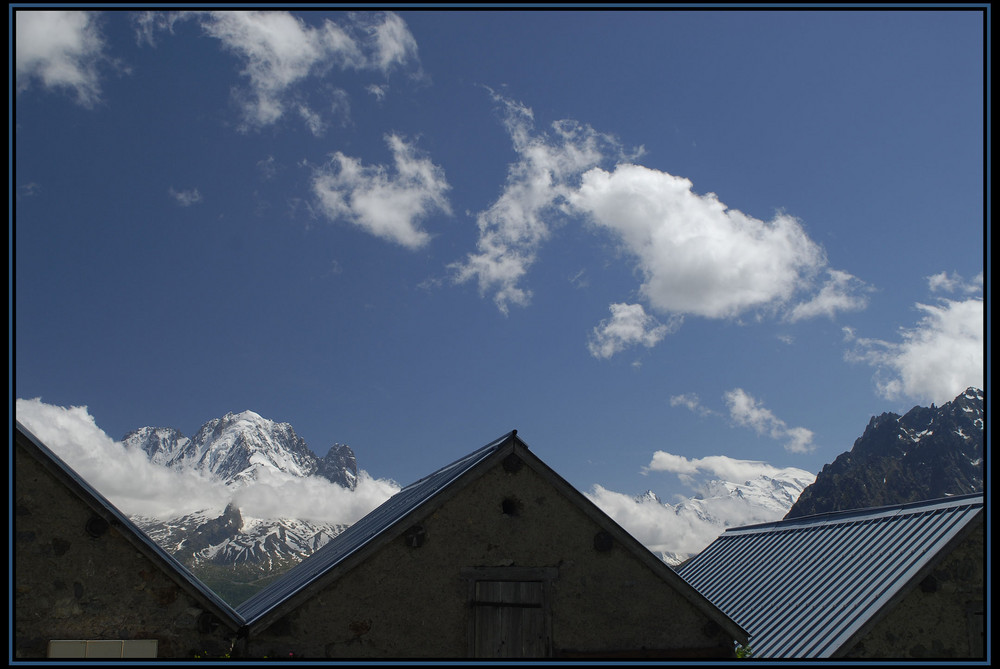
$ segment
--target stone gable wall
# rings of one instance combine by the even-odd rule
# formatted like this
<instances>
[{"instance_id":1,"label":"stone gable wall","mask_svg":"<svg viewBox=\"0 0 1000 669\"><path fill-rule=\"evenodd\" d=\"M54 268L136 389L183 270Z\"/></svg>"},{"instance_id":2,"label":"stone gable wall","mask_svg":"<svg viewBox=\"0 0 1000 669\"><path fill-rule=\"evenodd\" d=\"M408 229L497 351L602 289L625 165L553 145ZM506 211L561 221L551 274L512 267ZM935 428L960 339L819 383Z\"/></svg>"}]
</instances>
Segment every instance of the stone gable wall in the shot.
<instances>
[{"instance_id":1,"label":"stone gable wall","mask_svg":"<svg viewBox=\"0 0 1000 669\"><path fill-rule=\"evenodd\" d=\"M95 515L89 506L18 444L15 448L14 531L13 656L19 658L45 658L50 639L95 640L157 639L159 657L192 657L196 654L219 656L228 651L233 633L206 615L200 603L127 540L116 527L99 522L88 524Z\"/></svg>"},{"instance_id":2,"label":"stone gable wall","mask_svg":"<svg viewBox=\"0 0 1000 669\"><path fill-rule=\"evenodd\" d=\"M595 535L602 529L529 466L513 473L498 464L420 521L424 534L421 547L408 547L402 537L385 546L260 633L250 637L246 651L249 657L445 658L468 657L470 645L469 580L461 574L463 567L555 568L559 572L548 589L552 653L557 654L645 653L674 649L677 655L710 653L720 656L732 656L734 640L630 551L616 543L604 551L595 549Z\"/></svg>"},{"instance_id":3,"label":"stone gable wall","mask_svg":"<svg viewBox=\"0 0 1000 669\"><path fill-rule=\"evenodd\" d=\"M985 561L984 541L985 525L981 521L978 527L935 567L927 577L865 635L844 657L856 658L920 659L985 657L984 633Z\"/></svg>"}]
</instances>

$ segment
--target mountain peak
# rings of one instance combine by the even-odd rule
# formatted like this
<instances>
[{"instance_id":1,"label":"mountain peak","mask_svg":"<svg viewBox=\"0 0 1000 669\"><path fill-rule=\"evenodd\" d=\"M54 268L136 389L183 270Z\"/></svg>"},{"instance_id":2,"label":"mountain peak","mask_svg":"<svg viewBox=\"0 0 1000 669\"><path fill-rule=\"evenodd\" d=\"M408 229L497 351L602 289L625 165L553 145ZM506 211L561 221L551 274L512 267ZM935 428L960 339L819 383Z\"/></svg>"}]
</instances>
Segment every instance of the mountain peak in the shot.
<instances>
[{"instance_id":1,"label":"mountain peak","mask_svg":"<svg viewBox=\"0 0 1000 669\"><path fill-rule=\"evenodd\" d=\"M344 444L335 444L326 457L320 460L289 424L272 421L251 410L239 412L231 412L205 423L191 439L172 428L143 427L128 433L122 440L126 446L141 450L154 462L173 468L198 471L229 484L237 484L255 479L262 468L294 477L305 477L315 474L353 490L357 480L357 464L353 451Z\"/></svg>"},{"instance_id":2,"label":"mountain peak","mask_svg":"<svg viewBox=\"0 0 1000 669\"><path fill-rule=\"evenodd\" d=\"M971 387L943 406L915 406L903 415L884 413L872 417L862 435L855 442L851 451L843 453L823 468L815 482L803 492L786 517L791 518L831 511L896 504L983 491L983 440L985 421L983 410L984 392Z\"/></svg>"}]
</instances>

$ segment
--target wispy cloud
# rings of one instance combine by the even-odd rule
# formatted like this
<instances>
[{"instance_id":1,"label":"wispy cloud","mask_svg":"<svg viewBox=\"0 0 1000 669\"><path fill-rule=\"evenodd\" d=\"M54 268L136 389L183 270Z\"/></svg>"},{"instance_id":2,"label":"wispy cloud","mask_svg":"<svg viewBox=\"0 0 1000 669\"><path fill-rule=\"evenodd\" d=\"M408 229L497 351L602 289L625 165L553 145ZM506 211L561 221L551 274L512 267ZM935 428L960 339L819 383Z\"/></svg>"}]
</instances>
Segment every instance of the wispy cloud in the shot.
<instances>
[{"instance_id":1,"label":"wispy cloud","mask_svg":"<svg viewBox=\"0 0 1000 669\"><path fill-rule=\"evenodd\" d=\"M538 249L549 238L554 219L558 217L580 173L611 156L620 155L619 143L614 137L596 132L589 126L566 120L553 123L550 133L535 133L533 111L524 105L491 91L493 98L503 112L503 122L519 159L509 167L506 185L502 194L491 206L477 216L479 235L476 252L469 254L465 260L452 265L456 282L461 283L476 279L482 294L491 294L499 310L506 315L511 304L523 306L530 302L531 291L522 286L522 280L535 262Z\"/></svg>"},{"instance_id":2,"label":"wispy cloud","mask_svg":"<svg viewBox=\"0 0 1000 669\"><path fill-rule=\"evenodd\" d=\"M376 236L412 249L420 248L428 243L430 236L419 224L422 220L433 213L440 212L450 215L451 209L445 194L450 188L442 169L425 157L419 156L414 146L396 135L388 135L385 139L393 154L395 171L391 174L384 166L363 166L358 159L346 156L340 152L334 154L329 164L315 171L312 186L322 212L331 219L344 218Z\"/></svg>"},{"instance_id":3,"label":"wispy cloud","mask_svg":"<svg viewBox=\"0 0 1000 669\"><path fill-rule=\"evenodd\" d=\"M786 315L787 320L792 322L824 315L832 319L838 312L864 310L868 305L867 293L872 289L868 285L846 272L832 269L827 269L828 279L817 294L808 301L797 304L790 309Z\"/></svg>"},{"instance_id":4,"label":"wispy cloud","mask_svg":"<svg viewBox=\"0 0 1000 669\"><path fill-rule=\"evenodd\" d=\"M646 313L642 305L619 303L610 305L611 318L602 321L594 330L588 346L591 355L598 358L608 358L629 347L640 344L648 348L654 346L669 333L681 325L679 317L668 324L660 324L657 320Z\"/></svg>"},{"instance_id":5,"label":"wispy cloud","mask_svg":"<svg viewBox=\"0 0 1000 669\"><path fill-rule=\"evenodd\" d=\"M712 415L718 413L713 410L704 406L696 393L685 393L677 395L671 396L669 400L671 406L674 407L680 406L686 408L691 411L704 416Z\"/></svg>"},{"instance_id":6,"label":"wispy cloud","mask_svg":"<svg viewBox=\"0 0 1000 669\"><path fill-rule=\"evenodd\" d=\"M80 11L34 11L21 9L15 12L15 66L18 94L36 82L46 89L69 91L81 106L91 108L101 101L99 66L111 62L105 54L106 46L99 27L96 13Z\"/></svg>"},{"instance_id":7,"label":"wispy cloud","mask_svg":"<svg viewBox=\"0 0 1000 669\"><path fill-rule=\"evenodd\" d=\"M328 19L315 27L285 11L219 11L215 12L143 13L134 21L139 41L154 45L156 33L164 30L172 32L177 21L195 20L207 35L216 39L242 62L242 74L248 84L247 88L234 91L242 111L243 131L258 129L278 122L290 110L296 112L314 135L321 135L326 123L316 106L306 102L310 92L303 86L311 79L322 79L332 69L376 72L384 76L397 68L417 63L417 44L402 18L392 12L350 13L342 24ZM344 110L343 90L334 88L334 97L329 103L334 112Z\"/></svg>"},{"instance_id":8,"label":"wispy cloud","mask_svg":"<svg viewBox=\"0 0 1000 669\"><path fill-rule=\"evenodd\" d=\"M976 293L982 291L984 278L982 271L970 281L966 281L961 275L956 272L949 273L945 272L940 273L927 277L928 285L931 292L945 292L952 293L956 292L969 293Z\"/></svg>"},{"instance_id":9,"label":"wispy cloud","mask_svg":"<svg viewBox=\"0 0 1000 669\"><path fill-rule=\"evenodd\" d=\"M900 328L900 341L892 342L876 339L858 337L853 330L844 330L852 347L845 356L848 361L866 363L876 368L875 382L879 392L889 400L905 396L918 401L942 403L949 401L969 386L984 388L984 301L978 296L962 300L939 299L937 304L915 304L924 315L913 328ZM968 284L956 277L948 277L942 273L929 278L931 290L981 290L982 274Z\"/></svg>"},{"instance_id":10,"label":"wispy cloud","mask_svg":"<svg viewBox=\"0 0 1000 669\"><path fill-rule=\"evenodd\" d=\"M790 427L743 389L736 388L726 393L724 397L730 413L730 418L738 425L750 428L760 435L769 436L777 440L785 440L784 446L787 451L795 453L809 452L814 449L812 431L802 427Z\"/></svg>"},{"instance_id":11,"label":"wispy cloud","mask_svg":"<svg viewBox=\"0 0 1000 669\"><path fill-rule=\"evenodd\" d=\"M701 483L695 483L693 477L699 475L731 482L740 483L759 476L767 476L773 478L788 475L814 477L814 475L797 468L790 467L780 468L762 461L738 459L722 455L715 455L698 458L689 458L659 450L654 453L650 462L642 471L649 472L664 472L676 474L686 483L698 488Z\"/></svg>"},{"instance_id":12,"label":"wispy cloud","mask_svg":"<svg viewBox=\"0 0 1000 669\"><path fill-rule=\"evenodd\" d=\"M178 471L152 463L145 454L112 439L98 427L86 406L62 407L48 404L37 399L17 399L15 406L16 418L79 475L124 513L166 519L203 510L221 512L229 502L235 501L246 515L261 518L296 518L321 522L352 524L399 490L399 486L391 481L373 479L366 471L359 472L357 488L352 491L317 477L298 478L259 467L257 480L240 487L231 487L193 471Z\"/></svg>"},{"instance_id":13,"label":"wispy cloud","mask_svg":"<svg viewBox=\"0 0 1000 669\"><path fill-rule=\"evenodd\" d=\"M201 202L202 197L197 188L179 191L171 187L168 192L178 205L185 207Z\"/></svg>"}]
</instances>

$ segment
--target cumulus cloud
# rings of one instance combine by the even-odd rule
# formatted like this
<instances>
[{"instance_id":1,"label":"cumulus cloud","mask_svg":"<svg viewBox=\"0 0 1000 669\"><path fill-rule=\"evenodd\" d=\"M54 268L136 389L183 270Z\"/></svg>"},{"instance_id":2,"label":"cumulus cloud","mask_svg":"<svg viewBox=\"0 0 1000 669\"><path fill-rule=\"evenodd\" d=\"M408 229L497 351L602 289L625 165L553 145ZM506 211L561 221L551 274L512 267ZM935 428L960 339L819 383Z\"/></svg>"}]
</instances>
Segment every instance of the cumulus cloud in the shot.
<instances>
[{"instance_id":1,"label":"cumulus cloud","mask_svg":"<svg viewBox=\"0 0 1000 669\"><path fill-rule=\"evenodd\" d=\"M613 236L643 279L639 289L646 310L669 316L668 333L676 329L685 315L717 319L738 317L750 311L784 314L791 321L865 308L867 285L849 273L829 267L824 250L809 237L798 219L780 212L770 221L760 220L724 205L714 193L696 194L690 180L630 162L639 155L626 156L618 139L572 120L555 121L550 132L536 131L530 108L493 92L518 158L510 167L505 187L499 199L477 216L479 235L476 252L452 266L456 283L477 279L481 294L490 294L504 315L512 304L526 306L533 296L524 279L558 222L577 219ZM599 358L616 354L634 340L592 337L590 347ZM598 325L598 334L615 320Z\"/></svg>"},{"instance_id":2,"label":"cumulus cloud","mask_svg":"<svg viewBox=\"0 0 1000 669\"><path fill-rule=\"evenodd\" d=\"M188 207L201 201L202 199L201 195L197 188L186 190L178 191L171 187L168 192L178 205L184 207Z\"/></svg>"},{"instance_id":3,"label":"cumulus cloud","mask_svg":"<svg viewBox=\"0 0 1000 669\"><path fill-rule=\"evenodd\" d=\"M595 328L588 346L590 353L596 358L608 358L630 346L641 344L648 348L657 344L664 336L678 327L680 322L674 322L669 325L659 324L656 319L646 314L642 305L618 303L610 305L611 318L604 320Z\"/></svg>"},{"instance_id":4,"label":"cumulus cloud","mask_svg":"<svg viewBox=\"0 0 1000 669\"><path fill-rule=\"evenodd\" d=\"M476 252L469 254L465 260L452 265L455 281L461 283L476 279L482 294L492 293L494 301L502 313L507 314L510 304L523 306L529 303L532 293L521 285L522 280L536 260L537 250L550 236L553 219L559 215L580 174L612 155L620 154L619 143L611 136L599 133L588 126L567 120L553 122L550 133L535 133L532 109L493 92L494 100L502 109L504 126L511 138L518 160L509 166L506 185L500 197L487 209L476 216L479 235Z\"/></svg>"},{"instance_id":5,"label":"cumulus cloud","mask_svg":"<svg viewBox=\"0 0 1000 669\"><path fill-rule=\"evenodd\" d=\"M914 328L900 328L901 341L891 342L877 339L857 338L853 330L847 330L848 338L855 346L844 355L849 361L867 363L876 368L875 382L879 393L887 399L906 397L922 402L946 403L968 387L984 388L984 302L980 296L963 300L940 299L937 304L916 304L916 308L924 314Z\"/></svg>"},{"instance_id":6,"label":"cumulus cloud","mask_svg":"<svg viewBox=\"0 0 1000 669\"><path fill-rule=\"evenodd\" d=\"M243 113L243 130L258 129L275 123L291 110L297 113L314 135L320 135L326 123L312 105L303 102L308 93L303 84L311 78L322 78L332 69L369 71L387 75L394 69L417 61L417 44L403 20L393 12L350 13L343 25L327 18L316 28L285 11L217 11L217 12L143 13L134 21L139 41L152 45L158 31L173 31L174 24L182 20L195 20L206 34L216 39L242 62L242 74L248 82L248 88L235 91ZM335 98L332 104L335 111L343 108L343 99Z\"/></svg>"},{"instance_id":7,"label":"cumulus cloud","mask_svg":"<svg viewBox=\"0 0 1000 669\"><path fill-rule=\"evenodd\" d=\"M777 440L786 439L785 448L788 452L802 453L813 450L813 434L810 430L800 427L788 427L784 421L778 418L748 393L739 387L726 393L724 397L729 410L731 419L739 425L753 429L757 434L769 436Z\"/></svg>"},{"instance_id":8,"label":"cumulus cloud","mask_svg":"<svg viewBox=\"0 0 1000 669\"><path fill-rule=\"evenodd\" d=\"M825 254L807 235L797 220L782 213L767 223L726 207L713 193L698 195L692 189L692 183L687 179L637 165L621 164L610 172L595 167L584 174L581 187L568 198L574 209L586 214L597 225L618 237L626 250L631 253L644 280L639 289L653 307L661 312L719 318L734 317L750 309L785 303L797 288L825 265Z\"/></svg>"},{"instance_id":9,"label":"cumulus cloud","mask_svg":"<svg viewBox=\"0 0 1000 669\"><path fill-rule=\"evenodd\" d=\"M105 54L105 43L97 24L97 14L83 11L39 11L19 10L14 13L15 23L15 65L18 94L36 82L47 89L65 90L74 95L77 103L85 107L92 107L100 101L101 91L98 66L109 61Z\"/></svg>"},{"instance_id":10,"label":"cumulus cloud","mask_svg":"<svg viewBox=\"0 0 1000 669\"><path fill-rule=\"evenodd\" d=\"M358 159L346 156L340 152L334 154L329 164L315 171L312 186L322 212L331 219L344 218L374 235L412 249L420 248L428 243L430 235L420 227L420 222L432 213L441 212L450 215L451 209L445 194L450 188L442 169L426 158L418 155L416 149L397 135L387 135L386 140L394 156L395 173L390 175L384 166L363 166Z\"/></svg>"},{"instance_id":11,"label":"cumulus cloud","mask_svg":"<svg viewBox=\"0 0 1000 669\"><path fill-rule=\"evenodd\" d=\"M245 515L260 518L296 518L318 522L349 524L357 521L400 489L393 481L373 479L366 471L359 472L357 487L353 492L319 477L299 478L262 467L258 468L257 479L240 486L229 487L196 471L178 471L151 462L145 454L112 439L98 427L85 406L63 407L47 404L37 399L18 399L15 406L16 418L22 424L80 476L125 514L167 519L198 511L221 513L228 503L235 501Z\"/></svg>"}]
</instances>

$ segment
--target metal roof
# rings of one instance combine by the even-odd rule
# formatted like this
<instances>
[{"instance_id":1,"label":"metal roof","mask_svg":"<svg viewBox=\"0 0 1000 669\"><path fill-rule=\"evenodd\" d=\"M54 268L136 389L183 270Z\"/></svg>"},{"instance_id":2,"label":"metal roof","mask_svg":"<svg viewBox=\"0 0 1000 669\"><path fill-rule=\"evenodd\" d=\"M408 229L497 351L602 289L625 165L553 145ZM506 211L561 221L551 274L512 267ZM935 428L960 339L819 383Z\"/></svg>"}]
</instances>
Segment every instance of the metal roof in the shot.
<instances>
[{"instance_id":1,"label":"metal roof","mask_svg":"<svg viewBox=\"0 0 1000 669\"><path fill-rule=\"evenodd\" d=\"M15 441L60 480L97 514L116 527L123 536L151 560L160 564L161 568L189 593L206 605L209 610L234 629L238 629L243 622L234 609L193 575L186 567L157 544L122 512L81 477L32 433L15 419Z\"/></svg>"},{"instance_id":2,"label":"metal roof","mask_svg":"<svg viewBox=\"0 0 1000 669\"><path fill-rule=\"evenodd\" d=\"M457 479L506 445L512 444L517 434L514 430L431 474L405 487L381 505L348 528L315 553L291 569L275 582L237 607L237 612L249 624L255 623L282 603L305 588L372 541L443 490Z\"/></svg>"},{"instance_id":3,"label":"metal roof","mask_svg":"<svg viewBox=\"0 0 1000 669\"><path fill-rule=\"evenodd\" d=\"M755 658L821 658L835 656L882 608L904 592L922 570L944 556L942 550L978 517L984 507L982 493L901 505L817 515L728 530L678 572L683 578L748 632Z\"/></svg>"}]
</instances>

